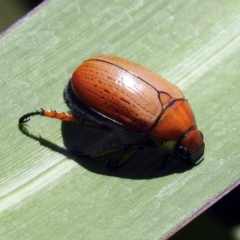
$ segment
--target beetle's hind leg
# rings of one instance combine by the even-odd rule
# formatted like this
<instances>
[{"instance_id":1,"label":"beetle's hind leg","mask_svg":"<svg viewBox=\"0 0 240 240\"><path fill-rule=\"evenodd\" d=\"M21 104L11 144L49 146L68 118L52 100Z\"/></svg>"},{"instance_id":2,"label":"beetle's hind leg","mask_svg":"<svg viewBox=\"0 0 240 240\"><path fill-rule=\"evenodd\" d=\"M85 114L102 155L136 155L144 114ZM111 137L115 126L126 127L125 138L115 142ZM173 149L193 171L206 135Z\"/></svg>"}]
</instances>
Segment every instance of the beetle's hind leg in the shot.
<instances>
[{"instance_id":1,"label":"beetle's hind leg","mask_svg":"<svg viewBox=\"0 0 240 240\"><path fill-rule=\"evenodd\" d=\"M29 121L32 116L38 115L50 118L52 118L67 122L71 122L80 123L81 125L93 128L95 128L103 130L109 130L109 128L107 127L94 122L83 118L81 118L73 114L64 112L58 112L54 110L47 110L42 109L32 112L28 113L24 115L19 119L19 123L20 125L25 123Z\"/></svg>"},{"instance_id":2,"label":"beetle's hind leg","mask_svg":"<svg viewBox=\"0 0 240 240\"><path fill-rule=\"evenodd\" d=\"M29 121L32 116L38 115L46 117L58 119L62 121L73 122L79 122L80 120L79 118L72 114L70 114L63 112L58 112L54 110L47 110L42 109L32 112L28 113L22 116L19 120L19 124L23 124Z\"/></svg>"}]
</instances>

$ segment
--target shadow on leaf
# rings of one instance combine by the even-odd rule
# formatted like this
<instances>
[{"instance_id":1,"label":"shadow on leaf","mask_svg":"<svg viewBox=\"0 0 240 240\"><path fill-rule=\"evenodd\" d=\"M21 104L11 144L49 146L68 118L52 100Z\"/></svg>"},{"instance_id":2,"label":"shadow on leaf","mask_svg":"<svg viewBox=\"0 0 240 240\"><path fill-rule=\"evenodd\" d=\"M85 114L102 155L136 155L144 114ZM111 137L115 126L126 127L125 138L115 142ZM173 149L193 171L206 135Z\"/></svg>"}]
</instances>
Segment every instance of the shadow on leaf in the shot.
<instances>
[{"instance_id":1,"label":"shadow on leaf","mask_svg":"<svg viewBox=\"0 0 240 240\"><path fill-rule=\"evenodd\" d=\"M191 169L188 165L173 158L169 158L163 168L161 168L167 153L157 147L148 149L140 150L131 160L121 167L117 169L109 169L106 165L106 161L111 158L119 157L119 154L114 154L103 157L99 159L93 160L78 157L72 153L72 150L77 147L81 147L85 151L89 146L93 145L100 149L99 145L106 145L105 139L109 132L90 128L82 126L79 124L62 122L62 135L64 144L66 148L63 148L44 138L30 133L25 123L20 125L19 126L19 130L25 135L37 141L42 145L50 149L63 155L69 159L73 160L85 168L94 173L122 178L135 179L149 179L161 177L177 173L181 173ZM106 149L109 146L105 146Z\"/></svg>"}]
</instances>

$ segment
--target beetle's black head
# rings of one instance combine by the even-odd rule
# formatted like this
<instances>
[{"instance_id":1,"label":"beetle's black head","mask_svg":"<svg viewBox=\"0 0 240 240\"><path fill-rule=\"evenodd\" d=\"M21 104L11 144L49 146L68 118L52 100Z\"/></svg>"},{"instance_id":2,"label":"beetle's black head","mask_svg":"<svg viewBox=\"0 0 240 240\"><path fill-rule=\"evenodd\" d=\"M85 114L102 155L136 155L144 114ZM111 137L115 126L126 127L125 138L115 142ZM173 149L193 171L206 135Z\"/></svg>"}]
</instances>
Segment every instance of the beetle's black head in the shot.
<instances>
[{"instance_id":1,"label":"beetle's black head","mask_svg":"<svg viewBox=\"0 0 240 240\"><path fill-rule=\"evenodd\" d=\"M175 147L175 155L178 159L186 161L190 164L192 165L196 165L200 163L204 158L204 151L205 145L203 141L203 134L194 126L184 133L178 142Z\"/></svg>"}]
</instances>

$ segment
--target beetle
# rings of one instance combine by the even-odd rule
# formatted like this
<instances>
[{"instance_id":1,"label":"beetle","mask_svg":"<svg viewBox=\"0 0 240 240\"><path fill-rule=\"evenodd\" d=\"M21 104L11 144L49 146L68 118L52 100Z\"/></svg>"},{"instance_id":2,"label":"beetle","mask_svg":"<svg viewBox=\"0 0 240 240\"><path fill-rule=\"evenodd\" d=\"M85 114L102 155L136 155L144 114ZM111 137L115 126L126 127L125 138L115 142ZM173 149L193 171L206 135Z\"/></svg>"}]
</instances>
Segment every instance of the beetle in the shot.
<instances>
[{"instance_id":1,"label":"beetle","mask_svg":"<svg viewBox=\"0 0 240 240\"><path fill-rule=\"evenodd\" d=\"M175 158L179 160L184 161L193 166L199 164L204 158L204 151L205 145L203 139L203 134L198 130L193 112L188 102L179 88L162 77L135 63L116 56L100 55L91 58L83 62L73 73L64 91L64 99L66 103L71 110L71 114L52 111L41 110L24 114L19 120L19 125L29 121L31 116L38 115L59 119L63 121L75 122L79 122L87 126L100 128L108 130L123 130L150 136L156 146L170 150ZM109 166L114 167L118 167L127 161L139 150L150 146L147 141L141 143L127 144L112 148L104 152L87 157L94 158L121 150L125 151L120 160L111 163ZM79 152L80 155L87 156L85 153Z\"/></svg>"}]
</instances>

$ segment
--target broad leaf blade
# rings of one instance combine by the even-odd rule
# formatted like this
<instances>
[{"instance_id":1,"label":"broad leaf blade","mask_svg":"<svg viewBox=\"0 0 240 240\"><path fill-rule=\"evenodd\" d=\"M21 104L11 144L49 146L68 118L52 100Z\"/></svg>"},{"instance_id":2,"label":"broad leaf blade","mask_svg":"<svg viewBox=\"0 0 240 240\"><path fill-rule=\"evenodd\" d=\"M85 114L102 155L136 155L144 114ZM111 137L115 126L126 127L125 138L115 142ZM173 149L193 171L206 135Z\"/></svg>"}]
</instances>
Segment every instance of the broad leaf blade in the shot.
<instances>
[{"instance_id":1,"label":"broad leaf blade","mask_svg":"<svg viewBox=\"0 0 240 240\"><path fill-rule=\"evenodd\" d=\"M2 239L49 239L154 239L165 238L196 216L239 183L239 124L239 91L240 87L239 76L239 56L240 44L239 13L240 3L236 1L214 1L203 3L199 1L189 1L185 3L177 1L98 1L55 1L45 3L19 22L1 37L0 42L1 91L2 95L0 189L1 233ZM178 163L169 163L168 168L158 175L150 166L152 161L162 158L161 152L147 150L140 154L130 163L117 171L108 170L103 163L106 159L96 163L75 159L68 150L79 145L87 150L110 145L118 136L74 125L70 125L47 119L35 117L28 123L26 137L17 127L18 117L36 108L51 108L62 111L68 111L62 99L62 92L74 69L83 61L91 56L99 53L114 54L130 59L160 74L180 87L194 110L198 124L205 137L206 149L205 160L198 166L186 172Z\"/></svg>"}]
</instances>

